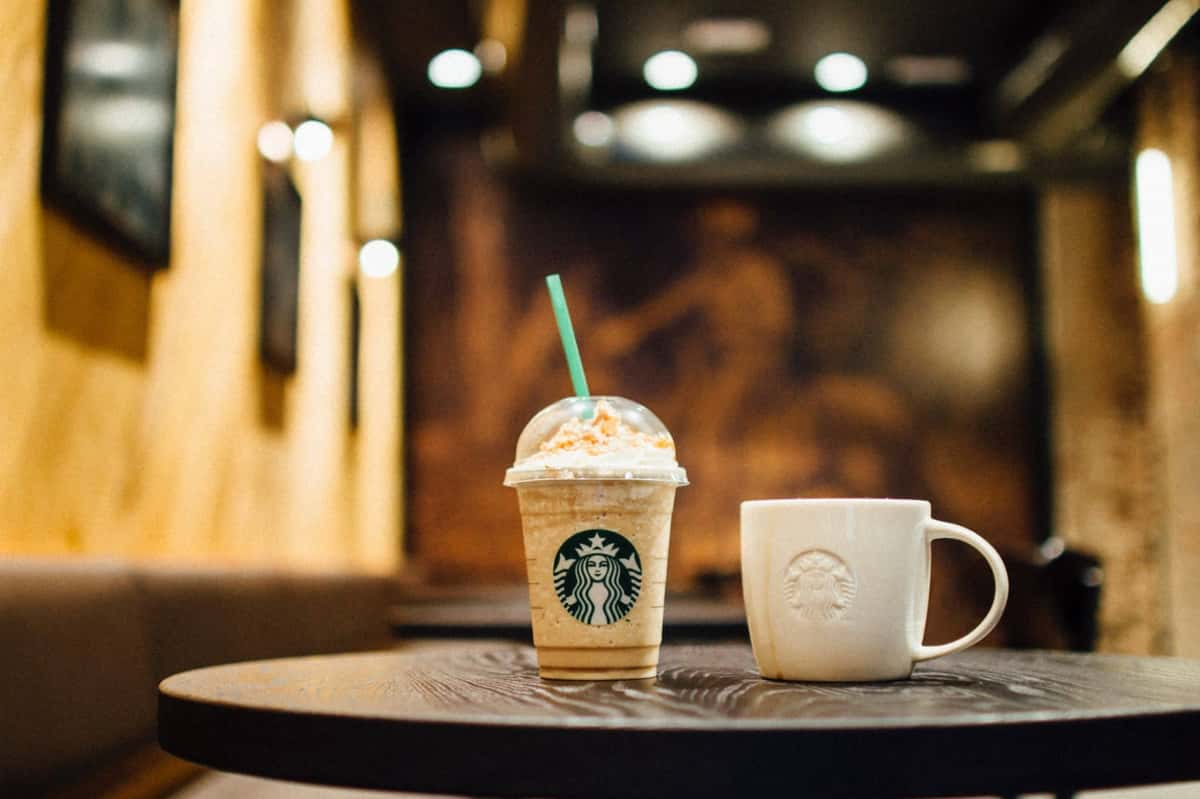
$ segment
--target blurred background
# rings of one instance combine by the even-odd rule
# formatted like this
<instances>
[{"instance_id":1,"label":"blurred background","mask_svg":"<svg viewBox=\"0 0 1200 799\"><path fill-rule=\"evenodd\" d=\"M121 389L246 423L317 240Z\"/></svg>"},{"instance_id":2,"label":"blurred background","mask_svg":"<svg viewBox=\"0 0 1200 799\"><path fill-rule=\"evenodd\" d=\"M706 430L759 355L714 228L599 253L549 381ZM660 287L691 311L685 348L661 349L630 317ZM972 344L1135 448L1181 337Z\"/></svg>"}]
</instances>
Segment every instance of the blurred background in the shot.
<instances>
[{"instance_id":1,"label":"blurred background","mask_svg":"<svg viewBox=\"0 0 1200 799\"><path fill-rule=\"evenodd\" d=\"M0 195L0 551L8 556L116 557L141 562L395 575L411 592L520 585L524 575L516 497L500 483L526 420L571 390L542 277L562 273L593 392L629 396L653 408L672 431L693 484L678 495L670 575L676 592L737 598L739 500L764 497L893 496L930 498L937 516L976 528L1003 551L1014 577L1014 598L993 643L1200 656L1200 253L1200 55L1195 0L774 2L499 0L393 3L368 0L52 0L0 6L0 130L5 142ZM945 640L970 628L992 596L986 569L968 550L938 544L929 640Z\"/></svg>"}]
</instances>

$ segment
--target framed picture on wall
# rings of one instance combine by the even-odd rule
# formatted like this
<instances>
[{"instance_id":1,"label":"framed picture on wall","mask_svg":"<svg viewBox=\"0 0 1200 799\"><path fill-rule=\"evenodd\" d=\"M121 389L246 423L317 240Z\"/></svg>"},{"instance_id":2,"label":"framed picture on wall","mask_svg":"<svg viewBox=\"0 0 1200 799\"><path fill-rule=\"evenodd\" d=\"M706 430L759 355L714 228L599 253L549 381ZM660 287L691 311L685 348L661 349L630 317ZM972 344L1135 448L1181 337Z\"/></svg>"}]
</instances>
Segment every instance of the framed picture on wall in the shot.
<instances>
[{"instance_id":1,"label":"framed picture on wall","mask_svg":"<svg viewBox=\"0 0 1200 799\"><path fill-rule=\"evenodd\" d=\"M166 266L169 257L172 168L178 40L178 0L50 0L48 6L42 174L41 179L43 199L116 248L126 252L149 270Z\"/></svg>"},{"instance_id":2,"label":"framed picture on wall","mask_svg":"<svg viewBox=\"0 0 1200 799\"><path fill-rule=\"evenodd\" d=\"M263 222L261 268L260 353L264 365L277 373L289 375L295 371L297 363L297 340L301 210L301 198L285 168L264 161L263 166Z\"/></svg>"}]
</instances>

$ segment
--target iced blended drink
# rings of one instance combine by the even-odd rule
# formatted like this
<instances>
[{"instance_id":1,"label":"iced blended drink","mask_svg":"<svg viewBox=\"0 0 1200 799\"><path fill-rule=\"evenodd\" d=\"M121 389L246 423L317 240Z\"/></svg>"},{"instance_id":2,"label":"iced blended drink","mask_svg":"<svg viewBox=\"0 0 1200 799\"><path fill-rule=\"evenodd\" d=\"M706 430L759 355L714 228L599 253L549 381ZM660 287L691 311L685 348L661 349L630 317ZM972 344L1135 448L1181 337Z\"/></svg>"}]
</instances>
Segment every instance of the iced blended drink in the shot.
<instances>
[{"instance_id":1,"label":"iced blended drink","mask_svg":"<svg viewBox=\"0 0 1200 799\"><path fill-rule=\"evenodd\" d=\"M670 524L676 487L687 484L686 473L676 462L673 440L659 419L645 407L620 397L581 397L564 399L544 409L531 420L519 439L514 465L506 473L505 484L517 489L523 524L534 638L541 677L571 680L646 678L655 676L661 639Z\"/></svg>"}]
</instances>

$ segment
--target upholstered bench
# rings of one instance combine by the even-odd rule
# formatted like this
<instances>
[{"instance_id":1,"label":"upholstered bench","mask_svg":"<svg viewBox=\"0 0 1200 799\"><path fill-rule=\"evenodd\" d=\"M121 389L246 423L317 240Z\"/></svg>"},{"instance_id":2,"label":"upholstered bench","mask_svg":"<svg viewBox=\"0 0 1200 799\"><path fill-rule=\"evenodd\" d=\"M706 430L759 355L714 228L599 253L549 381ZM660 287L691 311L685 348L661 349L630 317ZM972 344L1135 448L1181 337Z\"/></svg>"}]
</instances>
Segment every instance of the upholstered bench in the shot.
<instances>
[{"instance_id":1,"label":"upholstered bench","mask_svg":"<svg viewBox=\"0 0 1200 799\"><path fill-rule=\"evenodd\" d=\"M393 583L389 578L351 574L309 574L263 569L137 565L119 560L0 558L0 796L161 797L202 771L168 756L156 747L156 686L161 679L176 672L222 662L386 647L390 641L386 610L392 601ZM193 794L205 790L249 796L248 788L265 788L270 784L236 779L216 784L214 775L186 789Z\"/></svg>"}]
</instances>

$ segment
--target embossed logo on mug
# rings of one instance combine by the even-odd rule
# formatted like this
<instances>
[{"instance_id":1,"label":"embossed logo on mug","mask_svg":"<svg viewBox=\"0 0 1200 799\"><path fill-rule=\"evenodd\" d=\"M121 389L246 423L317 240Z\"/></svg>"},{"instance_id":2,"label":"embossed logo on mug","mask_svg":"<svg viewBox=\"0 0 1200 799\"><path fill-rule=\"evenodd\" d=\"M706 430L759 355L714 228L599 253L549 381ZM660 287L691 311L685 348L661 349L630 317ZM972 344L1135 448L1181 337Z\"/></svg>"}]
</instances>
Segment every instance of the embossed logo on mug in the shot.
<instances>
[{"instance_id":1,"label":"embossed logo on mug","mask_svg":"<svg viewBox=\"0 0 1200 799\"><path fill-rule=\"evenodd\" d=\"M815 549L798 554L788 565L783 589L788 603L804 618L816 621L830 621L843 616L855 598L857 591L856 579L849 568L838 556L825 550Z\"/></svg>"}]
</instances>

